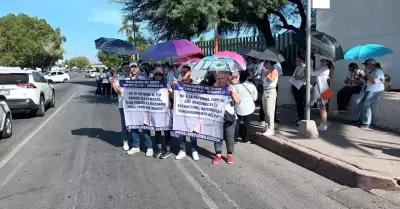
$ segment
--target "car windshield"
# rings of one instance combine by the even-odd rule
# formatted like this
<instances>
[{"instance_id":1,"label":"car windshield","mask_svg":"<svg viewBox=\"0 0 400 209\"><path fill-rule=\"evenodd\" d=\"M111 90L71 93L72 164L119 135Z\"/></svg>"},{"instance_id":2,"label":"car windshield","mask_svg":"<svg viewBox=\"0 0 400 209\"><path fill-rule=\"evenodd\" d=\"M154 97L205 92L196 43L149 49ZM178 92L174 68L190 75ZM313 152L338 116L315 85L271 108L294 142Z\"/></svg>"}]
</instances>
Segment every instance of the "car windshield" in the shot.
<instances>
[{"instance_id":1,"label":"car windshield","mask_svg":"<svg viewBox=\"0 0 400 209\"><path fill-rule=\"evenodd\" d=\"M13 84L28 83L29 79L29 78L28 74L24 73L18 73L8 74L4 74L0 73L0 84Z\"/></svg>"}]
</instances>

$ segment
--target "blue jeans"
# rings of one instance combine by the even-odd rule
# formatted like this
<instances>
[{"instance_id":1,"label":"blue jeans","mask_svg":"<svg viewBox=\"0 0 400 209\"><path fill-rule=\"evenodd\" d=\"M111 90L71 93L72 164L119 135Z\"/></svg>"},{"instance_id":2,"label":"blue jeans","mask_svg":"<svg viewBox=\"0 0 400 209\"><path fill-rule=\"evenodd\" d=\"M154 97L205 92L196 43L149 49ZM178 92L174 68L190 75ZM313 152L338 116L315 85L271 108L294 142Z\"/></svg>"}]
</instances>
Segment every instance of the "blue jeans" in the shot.
<instances>
[{"instance_id":1,"label":"blue jeans","mask_svg":"<svg viewBox=\"0 0 400 209\"><path fill-rule=\"evenodd\" d=\"M151 137L150 130L142 130L143 132L145 143L145 144L148 150L149 149L153 149L152 141Z\"/></svg>"},{"instance_id":2,"label":"blue jeans","mask_svg":"<svg viewBox=\"0 0 400 209\"><path fill-rule=\"evenodd\" d=\"M383 92L383 91L376 92L362 91L361 91L357 97L355 101L353 120L357 121L361 119L362 124L365 125L369 126L371 124L372 118L372 113L371 108L376 101L382 96ZM360 110L359 108L361 108L361 112Z\"/></svg>"},{"instance_id":3,"label":"blue jeans","mask_svg":"<svg viewBox=\"0 0 400 209\"><path fill-rule=\"evenodd\" d=\"M180 150L184 152L186 152L186 136L184 136L180 135L179 138L180 146ZM192 152L197 151L198 146L197 143L197 138L193 137L190 137L191 146L191 150Z\"/></svg>"},{"instance_id":4,"label":"blue jeans","mask_svg":"<svg viewBox=\"0 0 400 209\"><path fill-rule=\"evenodd\" d=\"M121 123L121 139L124 141L128 141L128 144L131 138L132 140L132 147L137 148L139 148L140 144L139 131L138 129L127 130L125 120L123 108L119 108ZM146 146L148 146L149 144L148 142L150 141L150 146L151 147L152 147L151 138L149 133L147 138L145 134L144 133L145 137ZM148 138L150 138L150 140L149 140Z\"/></svg>"}]
</instances>

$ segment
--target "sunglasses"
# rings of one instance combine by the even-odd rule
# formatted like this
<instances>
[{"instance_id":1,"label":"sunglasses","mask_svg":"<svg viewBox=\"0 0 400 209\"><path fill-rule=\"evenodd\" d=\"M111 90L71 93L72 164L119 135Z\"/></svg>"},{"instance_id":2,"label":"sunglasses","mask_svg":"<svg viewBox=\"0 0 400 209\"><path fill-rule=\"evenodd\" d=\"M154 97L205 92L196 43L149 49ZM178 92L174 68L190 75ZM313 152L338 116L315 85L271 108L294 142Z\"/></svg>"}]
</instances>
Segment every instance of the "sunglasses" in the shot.
<instances>
[{"instance_id":1,"label":"sunglasses","mask_svg":"<svg viewBox=\"0 0 400 209\"><path fill-rule=\"evenodd\" d=\"M162 76L164 75L160 73L156 73L156 74L153 75L155 76Z\"/></svg>"}]
</instances>

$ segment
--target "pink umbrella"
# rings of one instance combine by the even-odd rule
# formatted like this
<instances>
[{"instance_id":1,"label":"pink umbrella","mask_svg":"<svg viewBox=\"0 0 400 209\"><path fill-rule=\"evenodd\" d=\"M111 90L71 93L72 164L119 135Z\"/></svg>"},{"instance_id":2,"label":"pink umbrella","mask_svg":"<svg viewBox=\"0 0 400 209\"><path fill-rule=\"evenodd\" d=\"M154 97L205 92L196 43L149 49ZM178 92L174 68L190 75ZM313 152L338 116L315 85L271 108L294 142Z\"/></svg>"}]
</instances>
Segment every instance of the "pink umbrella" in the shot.
<instances>
[{"instance_id":1,"label":"pink umbrella","mask_svg":"<svg viewBox=\"0 0 400 209\"><path fill-rule=\"evenodd\" d=\"M196 57L186 57L182 58L178 60L173 64L177 67L178 67L182 65L182 64L187 62L190 61L197 61L201 60L200 58Z\"/></svg>"},{"instance_id":2,"label":"pink umbrella","mask_svg":"<svg viewBox=\"0 0 400 209\"><path fill-rule=\"evenodd\" d=\"M246 68L246 62L244 58L242 56L235 52L231 51L221 51L216 53L212 56L224 57L228 57L236 61L243 69L244 71Z\"/></svg>"}]
</instances>

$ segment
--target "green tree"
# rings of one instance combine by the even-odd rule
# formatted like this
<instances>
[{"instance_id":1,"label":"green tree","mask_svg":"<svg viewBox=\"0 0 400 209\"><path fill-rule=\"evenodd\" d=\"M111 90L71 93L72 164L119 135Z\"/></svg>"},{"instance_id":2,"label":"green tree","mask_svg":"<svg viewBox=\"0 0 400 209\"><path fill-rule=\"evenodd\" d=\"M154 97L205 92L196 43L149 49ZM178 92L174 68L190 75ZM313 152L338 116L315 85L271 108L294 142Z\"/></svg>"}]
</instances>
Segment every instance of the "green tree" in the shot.
<instances>
[{"instance_id":1,"label":"green tree","mask_svg":"<svg viewBox=\"0 0 400 209\"><path fill-rule=\"evenodd\" d=\"M90 62L88 58L84 56L77 56L79 57L74 57L69 60L68 62L70 67L76 67L80 69L87 67L91 66L90 65Z\"/></svg>"},{"instance_id":2,"label":"green tree","mask_svg":"<svg viewBox=\"0 0 400 209\"><path fill-rule=\"evenodd\" d=\"M104 65L108 67L113 67L118 64L120 64L121 58L122 57L115 54L107 53L102 51L98 51L97 56L98 60Z\"/></svg>"},{"instance_id":3,"label":"green tree","mask_svg":"<svg viewBox=\"0 0 400 209\"><path fill-rule=\"evenodd\" d=\"M244 29L251 29L255 28L265 36L268 46L275 45L274 33L284 29L294 31L305 30L306 16L305 8L306 8L305 0L212 0L208 1L198 0L154 0L150 1L134 0L115 0L113 1L122 4L124 15L135 22L148 22L152 30L163 40L180 39L178 38L190 39L197 37L206 32L217 27L219 34L224 34L241 31ZM301 20L299 28L290 23L300 19Z\"/></svg>"},{"instance_id":4,"label":"green tree","mask_svg":"<svg viewBox=\"0 0 400 209\"><path fill-rule=\"evenodd\" d=\"M36 68L38 67L43 69L55 65L58 60L63 58L64 52L62 45L67 39L61 34L61 30L59 28L53 29L44 19L40 19L36 17L31 17L25 14L13 15L15 14L10 14L0 18L0 65L5 66L10 66Z\"/></svg>"}]
</instances>

